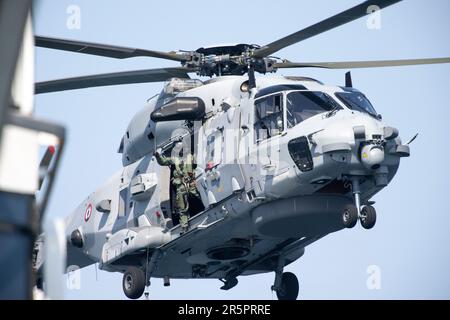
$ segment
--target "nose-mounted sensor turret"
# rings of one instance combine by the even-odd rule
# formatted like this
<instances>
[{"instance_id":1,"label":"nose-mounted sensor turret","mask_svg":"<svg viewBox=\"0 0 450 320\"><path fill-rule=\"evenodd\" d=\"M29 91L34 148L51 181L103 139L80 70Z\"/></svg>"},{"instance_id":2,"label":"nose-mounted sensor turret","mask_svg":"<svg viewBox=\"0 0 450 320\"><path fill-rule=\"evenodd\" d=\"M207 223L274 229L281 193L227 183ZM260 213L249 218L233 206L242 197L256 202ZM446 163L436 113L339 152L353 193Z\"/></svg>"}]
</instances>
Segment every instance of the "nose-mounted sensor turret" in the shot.
<instances>
[{"instance_id":1,"label":"nose-mounted sensor turret","mask_svg":"<svg viewBox=\"0 0 450 320\"><path fill-rule=\"evenodd\" d=\"M364 146L361 150L361 163L367 168L373 170L375 170L379 168L381 164L384 160L384 150L383 146L376 144L369 144Z\"/></svg>"}]
</instances>

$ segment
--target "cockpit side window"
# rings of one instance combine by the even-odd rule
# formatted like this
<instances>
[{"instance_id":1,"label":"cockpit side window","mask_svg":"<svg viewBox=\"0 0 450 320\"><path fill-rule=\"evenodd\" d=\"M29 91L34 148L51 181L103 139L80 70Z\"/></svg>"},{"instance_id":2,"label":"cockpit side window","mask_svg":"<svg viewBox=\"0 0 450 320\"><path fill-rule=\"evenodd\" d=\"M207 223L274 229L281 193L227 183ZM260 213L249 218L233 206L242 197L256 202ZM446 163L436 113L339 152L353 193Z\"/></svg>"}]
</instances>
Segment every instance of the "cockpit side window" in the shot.
<instances>
[{"instance_id":1,"label":"cockpit side window","mask_svg":"<svg viewBox=\"0 0 450 320\"><path fill-rule=\"evenodd\" d=\"M339 92L335 94L349 109L367 113L375 117L377 116L377 112L372 105L365 95L360 92L354 91L356 92Z\"/></svg>"},{"instance_id":2,"label":"cockpit side window","mask_svg":"<svg viewBox=\"0 0 450 320\"><path fill-rule=\"evenodd\" d=\"M283 98L282 94L277 94L266 97L259 99L255 102L255 121L254 125L255 133L255 138L257 142L263 140L267 139L271 137L280 134L284 130L283 119Z\"/></svg>"},{"instance_id":3,"label":"cockpit side window","mask_svg":"<svg viewBox=\"0 0 450 320\"><path fill-rule=\"evenodd\" d=\"M286 104L287 124L288 128L291 128L303 121L315 115L325 112L337 109L342 109L336 101L335 101L325 93L321 92L306 91L288 92Z\"/></svg>"}]
</instances>

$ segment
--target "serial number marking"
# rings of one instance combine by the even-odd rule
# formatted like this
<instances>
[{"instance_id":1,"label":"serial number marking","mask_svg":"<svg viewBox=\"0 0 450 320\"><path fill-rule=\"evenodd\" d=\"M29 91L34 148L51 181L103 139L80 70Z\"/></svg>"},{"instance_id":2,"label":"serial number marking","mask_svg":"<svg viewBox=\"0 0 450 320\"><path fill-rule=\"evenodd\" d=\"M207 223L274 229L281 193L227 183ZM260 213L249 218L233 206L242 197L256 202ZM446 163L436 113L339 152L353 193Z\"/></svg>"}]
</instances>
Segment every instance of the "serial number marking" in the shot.
<instances>
[{"instance_id":1,"label":"serial number marking","mask_svg":"<svg viewBox=\"0 0 450 320\"><path fill-rule=\"evenodd\" d=\"M271 305L253 304L223 304L220 309L215 309L211 306L212 307L204 306L189 306L187 303L184 307L179 307L178 312L179 315L193 315L202 316L208 319L212 314L233 315L271 315Z\"/></svg>"},{"instance_id":2,"label":"serial number marking","mask_svg":"<svg viewBox=\"0 0 450 320\"><path fill-rule=\"evenodd\" d=\"M240 305L228 305L224 304L226 305L222 305L223 311L222 309L222 314L225 315L270 315L270 305L246 305L248 304Z\"/></svg>"}]
</instances>

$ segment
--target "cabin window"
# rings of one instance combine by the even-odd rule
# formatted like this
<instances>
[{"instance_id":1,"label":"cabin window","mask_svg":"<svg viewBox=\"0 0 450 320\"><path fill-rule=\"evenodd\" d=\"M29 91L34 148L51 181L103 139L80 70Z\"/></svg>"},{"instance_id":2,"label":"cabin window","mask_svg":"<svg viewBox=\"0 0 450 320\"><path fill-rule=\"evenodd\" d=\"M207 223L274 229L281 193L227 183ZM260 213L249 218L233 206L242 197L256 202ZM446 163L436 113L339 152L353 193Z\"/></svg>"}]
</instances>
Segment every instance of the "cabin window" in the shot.
<instances>
[{"instance_id":1,"label":"cabin window","mask_svg":"<svg viewBox=\"0 0 450 320\"><path fill-rule=\"evenodd\" d=\"M257 142L267 139L271 137L280 134L284 130L283 119L283 103L282 94L277 94L266 97L259 99L255 102L255 122L254 124L255 138Z\"/></svg>"},{"instance_id":2,"label":"cabin window","mask_svg":"<svg viewBox=\"0 0 450 320\"><path fill-rule=\"evenodd\" d=\"M291 92L287 95L286 104L287 124L288 128L291 128L303 121L318 114L336 109L342 109L335 100L334 100L325 93L321 92L303 91L299 91L295 92Z\"/></svg>"}]
</instances>

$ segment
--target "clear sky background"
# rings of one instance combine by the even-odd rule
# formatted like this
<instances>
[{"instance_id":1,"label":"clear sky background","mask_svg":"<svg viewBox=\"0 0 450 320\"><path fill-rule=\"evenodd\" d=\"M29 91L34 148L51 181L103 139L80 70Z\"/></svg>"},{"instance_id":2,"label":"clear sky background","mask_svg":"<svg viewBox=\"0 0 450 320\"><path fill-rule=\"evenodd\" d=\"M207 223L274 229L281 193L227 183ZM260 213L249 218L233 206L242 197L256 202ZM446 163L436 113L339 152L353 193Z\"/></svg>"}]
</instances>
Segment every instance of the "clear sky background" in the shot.
<instances>
[{"instance_id":1,"label":"clear sky background","mask_svg":"<svg viewBox=\"0 0 450 320\"><path fill-rule=\"evenodd\" d=\"M400 168L392 183L375 197L378 221L374 229L366 231L359 226L332 234L306 248L305 256L286 268L300 278L300 299L450 299L450 242L449 177L450 64L438 65L352 70L354 86L366 94L386 123L399 129L401 137L406 141L419 131L419 137L411 146L411 157L402 159ZM192 50L212 44L225 43L254 43L262 45L317 22L357 4L363 0L269 1L180 1L42 0L35 8L35 32L40 35L167 51L179 49ZM161 91L161 84L140 84L70 91L36 96L36 115L65 124L68 131L67 145L47 214L47 218L63 217L71 213L82 200L121 167L121 157L116 151L129 120L144 104L146 99ZM280 51L276 55L294 61L331 61L450 57L450 0L406 0L382 11L381 30L368 30L365 17L356 21ZM118 60L37 48L36 63L36 80L40 81L88 74L173 66L178 63L150 58ZM274 273L239 278L239 285L229 291L218 290L221 284L218 280L172 280L171 287L163 287L162 279L153 279L150 291L150 299L277 299L270 289L273 282ZM94 266L81 270L81 290L67 290L66 299L124 299L121 274L99 271L97 275ZM300 69L280 72L278 74L311 76L331 84L343 85L345 70ZM381 272L381 289L371 291L366 284L368 278L367 267L377 265ZM69 5L77 5L81 10L81 29L71 29L66 26Z\"/></svg>"}]
</instances>

